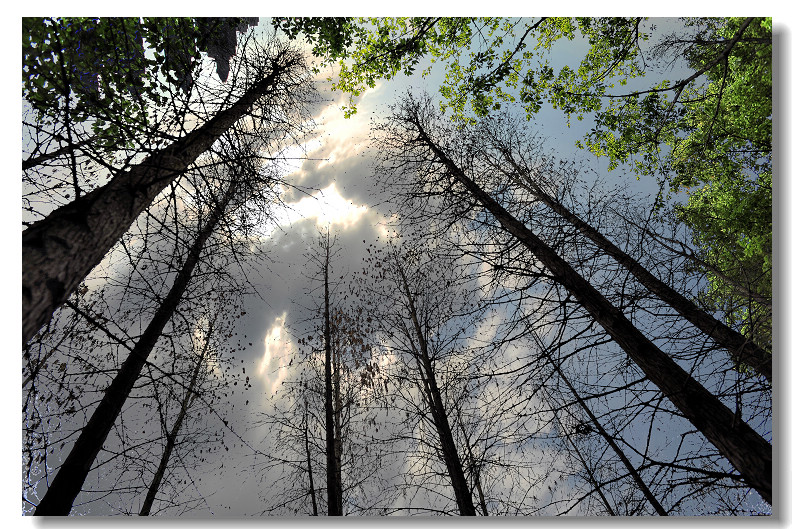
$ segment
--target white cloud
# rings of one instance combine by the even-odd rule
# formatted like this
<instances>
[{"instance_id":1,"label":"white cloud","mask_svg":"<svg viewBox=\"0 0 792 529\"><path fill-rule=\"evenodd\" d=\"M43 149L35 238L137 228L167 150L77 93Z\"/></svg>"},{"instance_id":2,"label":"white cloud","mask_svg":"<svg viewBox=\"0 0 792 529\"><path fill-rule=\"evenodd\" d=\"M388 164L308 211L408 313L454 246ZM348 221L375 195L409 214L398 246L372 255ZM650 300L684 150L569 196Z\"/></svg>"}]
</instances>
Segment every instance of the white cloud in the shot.
<instances>
[{"instance_id":1,"label":"white cloud","mask_svg":"<svg viewBox=\"0 0 792 529\"><path fill-rule=\"evenodd\" d=\"M271 394L275 393L287 375L287 361L291 360L292 352L291 343L285 326L287 313L283 312L280 316L276 317L266 334L264 342L264 352L257 370L257 374Z\"/></svg>"},{"instance_id":2,"label":"white cloud","mask_svg":"<svg viewBox=\"0 0 792 529\"><path fill-rule=\"evenodd\" d=\"M273 215L278 226L283 228L305 219L315 219L317 227L324 228L328 226L335 231L344 230L355 224L368 211L368 207L364 205L357 205L343 197L338 190L334 182L310 196L306 196L296 202L289 203ZM262 228L262 235L270 237L275 225L271 223Z\"/></svg>"}]
</instances>

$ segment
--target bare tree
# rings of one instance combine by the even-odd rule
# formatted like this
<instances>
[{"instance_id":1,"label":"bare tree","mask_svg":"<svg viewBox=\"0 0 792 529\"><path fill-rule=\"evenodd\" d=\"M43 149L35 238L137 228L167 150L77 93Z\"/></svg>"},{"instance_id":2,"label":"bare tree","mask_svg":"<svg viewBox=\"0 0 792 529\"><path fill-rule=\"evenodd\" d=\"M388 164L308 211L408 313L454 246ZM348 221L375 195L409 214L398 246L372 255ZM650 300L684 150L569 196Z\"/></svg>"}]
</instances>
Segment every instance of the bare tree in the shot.
<instances>
[{"instance_id":1,"label":"bare tree","mask_svg":"<svg viewBox=\"0 0 792 529\"><path fill-rule=\"evenodd\" d=\"M468 482L454 433L455 402L449 400L451 370L443 370L447 380L442 380L438 365L442 364L441 358L454 356L465 337L463 327L454 322L455 312L467 299L460 284L462 280L450 271L442 272L438 263L443 260L427 246L417 245L413 248L396 248L391 242L384 257L378 256L381 250L375 247L367 271L360 274L357 295L361 299L366 299L371 318L384 338L407 368L407 372L396 377L414 376L409 384L414 384L420 395L420 402L413 405L434 431L438 443L437 452L444 468L445 478L450 481L459 515L477 515L471 488Z\"/></svg>"},{"instance_id":2,"label":"bare tree","mask_svg":"<svg viewBox=\"0 0 792 529\"><path fill-rule=\"evenodd\" d=\"M384 128L385 137L380 143L381 150L390 153L398 167L421 166L431 169L433 178L445 179L444 187L462 190L468 194L470 207L480 205L493 217L500 227L538 259L548 271L552 280L563 286L608 333L611 337L644 372L647 376L679 410L737 469L749 485L757 490L766 501L771 502L771 486L772 450L770 444L730 410L649 340L615 307L546 243L502 206L499 202L475 183L437 142L439 123L428 102L407 98ZM445 129L446 137L454 137L452 131Z\"/></svg>"},{"instance_id":3,"label":"bare tree","mask_svg":"<svg viewBox=\"0 0 792 529\"><path fill-rule=\"evenodd\" d=\"M634 258L626 253L543 189L548 186L542 180L542 168L535 151L524 141L528 132L506 117L499 119L486 121L478 130L483 138L476 153L486 159L490 166L506 175L509 181L526 187L536 198L555 212L589 239L602 251L613 258L651 292L667 303L704 333L709 335L729 351L736 365L746 364L772 382L771 355L746 337L717 320L688 299L656 277ZM493 146L488 150L484 144Z\"/></svg>"},{"instance_id":4,"label":"bare tree","mask_svg":"<svg viewBox=\"0 0 792 529\"><path fill-rule=\"evenodd\" d=\"M145 499L139 513L142 517L149 515L167 467L183 422L187 413L197 396L199 377L206 369L206 358L214 327L214 321L210 321L204 337L204 343L191 375L189 384L180 403L179 412L176 420L166 436L166 443L157 468L149 485Z\"/></svg>"},{"instance_id":5,"label":"bare tree","mask_svg":"<svg viewBox=\"0 0 792 529\"><path fill-rule=\"evenodd\" d=\"M266 105L281 104L294 97L304 80L301 56L287 47L268 51L254 58L251 52L247 58L250 72L237 82L243 85L243 93L234 103L219 111L204 123L164 148L157 150L135 165L116 172L107 184L81 196L52 212L45 218L29 226L23 233L23 345L48 321L55 309L62 304L119 239L135 219L158 194L202 154L208 150L222 134L249 112L256 103L263 100Z\"/></svg>"},{"instance_id":6,"label":"bare tree","mask_svg":"<svg viewBox=\"0 0 792 529\"><path fill-rule=\"evenodd\" d=\"M276 481L282 490L263 512L314 513L327 512L329 516L369 513L374 507L366 502L373 490L369 483L377 478L378 452L372 449L370 428L376 429L376 405L371 401L379 386L376 355L369 337L370 327L362 318L359 305L339 298L338 290L345 284L342 276L334 272L332 263L338 252L337 240L328 230L320 233L306 253L308 289L296 312L305 311L306 317L289 326L289 333L297 337L299 355L290 359L288 371L280 390L282 396L273 406L273 411L263 414L260 424L272 432L273 452L261 468L262 473L280 468L283 475ZM336 511L331 500L338 502Z\"/></svg>"},{"instance_id":7,"label":"bare tree","mask_svg":"<svg viewBox=\"0 0 792 529\"><path fill-rule=\"evenodd\" d=\"M323 300L323 318L324 324L323 331L324 355L324 397L326 444L328 516L342 516L342 493L340 459L340 450L337 425L338 420L336 407L338 399L333 395L340 390L333 374L333 361L334 357L332 348L333 338L331 333L330 294L329 275L332 244L328 230L324 237L319 243L320 248L324 253L321 271L323 278L324 295Z\"/></svg>"}]
</instances>

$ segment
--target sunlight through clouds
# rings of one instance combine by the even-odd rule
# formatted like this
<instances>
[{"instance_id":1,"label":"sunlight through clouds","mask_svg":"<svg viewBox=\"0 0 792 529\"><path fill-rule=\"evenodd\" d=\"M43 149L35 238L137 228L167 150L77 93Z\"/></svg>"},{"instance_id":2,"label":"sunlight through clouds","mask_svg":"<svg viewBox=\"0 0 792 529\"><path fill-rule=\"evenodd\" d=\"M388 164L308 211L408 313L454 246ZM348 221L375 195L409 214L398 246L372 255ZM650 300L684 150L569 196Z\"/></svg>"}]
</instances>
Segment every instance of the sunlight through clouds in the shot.
<instances>
[{"instance_id":1,"label":"sunlight through clouds","mask_svg":"<svg viewBox=\"0 0 792 529\"><path fill-rule=\"evenodd\" d=\"M286 361L291 359L291 345L285 323L287 314L285 310L280 316L276 317L273 323L268 330L265 337L264 352L257 374L271 394L275 392L286 377L288 365Z\"/></svg>"},{"instance_id":2,"label":"sunlight through clouds","mask_svg":"<svg viewBox=\"0 0 792 529\"><path fill-rule=\"evenodd\" d=\"M353 225L368 211L368 207L363 205L356 205L342 196L333 182L326 187L309 196L304 197L296 202L290 203L285 207L281 208L273 215L275 222L262 227L261 234L265 237L270 237L276 225L283 228L305 219L315 219L316 225L322 228L329 226L334 229L346 229Z\"/></svg>"}]
</instances>

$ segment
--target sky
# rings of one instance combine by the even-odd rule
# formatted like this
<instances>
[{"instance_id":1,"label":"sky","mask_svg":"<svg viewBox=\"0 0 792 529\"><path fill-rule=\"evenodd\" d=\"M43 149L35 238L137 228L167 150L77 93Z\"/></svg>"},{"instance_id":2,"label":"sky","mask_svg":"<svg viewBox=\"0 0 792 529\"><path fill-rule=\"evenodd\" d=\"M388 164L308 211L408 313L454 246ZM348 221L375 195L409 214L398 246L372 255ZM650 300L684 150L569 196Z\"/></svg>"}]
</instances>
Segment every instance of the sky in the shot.
<instances>
[{"instance_id":1,"label":"sky","mask_svg":"<svg viewBox=\"0 0 792 529\"><path fill-rule=\"evenodd\" d=\"M347 96L330 91L327 82L317 82L317 89L325 103L314 110L316 136L302 147L306 155L314 159L294 163L286 179L308 193L289 190L283 198L290 208L274 212L279 226L261 227L265 241L259 251L271 257L265 270L251 276L262 298L251 296L245 300L245 316L238 321L236 333L247 336L251 345L236 360L244 360L253 386L244 396L253 405L235 408L229 420L252 446L265 446L268 441L260 430L244 431L244 427L272 405L272 398L288 374L288 362L297 354L295 341L306 312L308 289L304 256L321 228L330 227L343 251L333 263L333 274L346 275L359 267L367 245L387 231L387 209L382 203L383 196L372 183L374 156L369 144L369 126L372 118L381 118L388 113L387 107L396 101L408 89L436 92L441 72L437 71L426 80L399 75L391 81L381 82L358 100L358 114L346 120L341 109ZM214 513L237 516L256 513L262 504L258 479L247 467L252 457L248 454L238 460L228 459L224 472L205 490L213 493L211 504L229 507ZM569 129L560 114L543 110L536 121L541 124L539 131L559 158L572 158L589 163L596 173L606 174L607 162L593 158L574 147L574 139L578 139L586 128L586 122L576 123ZM617 171L609 175L647 194L656 192L656 184L645 179L639 183L632 178ZM557 58L562 63L575 51L570 49ZM18 506L17 500L10 503L15 513ZM13 475L17 477L18 467L13 466Z\"/></svg>"}]
</instances>

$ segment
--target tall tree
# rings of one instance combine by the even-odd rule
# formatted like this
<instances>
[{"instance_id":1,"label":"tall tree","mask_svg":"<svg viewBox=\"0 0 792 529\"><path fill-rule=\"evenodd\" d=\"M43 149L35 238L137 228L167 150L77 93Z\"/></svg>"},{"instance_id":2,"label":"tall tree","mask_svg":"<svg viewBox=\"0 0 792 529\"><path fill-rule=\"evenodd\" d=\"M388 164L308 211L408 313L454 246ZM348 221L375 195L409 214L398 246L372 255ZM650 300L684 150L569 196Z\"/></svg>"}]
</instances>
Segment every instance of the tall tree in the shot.
<instances>
[{"instance_id":1,"label":"tall tree","mask_svg":"<svg viewBox=\"0 0 792 529\"><path fill-rule=\"evenodd\" d=\"M613 305L549 246L510 213L466 174L435 141L437 121L429 102L407 98L385 127L395 148L397 160L401 151L405 153L403 159L409 159L419 152L420 163L435 167L454 185L458 185L468 193L472 202L486 209L506 232L527 249L546 267L554 281L561 285L585 307L594 319L601 325L648 377L695 427L734 465L749 485L757 490L766 501L772 502L772 449L769 443L738 417L649 340Z\"/></svg>"},{"instance_id":2,"label":"tall tree","mask_svg":"<svg viewBox=\"0 0 792 529\"><path fill-rule=\"evenodd\" d=\"M180 403L178 416L166 436L166 443L156 470L150 483L144 500L139 515L144 516L150 515L152 507L158 492L183 423L190 407L197 395L200 374L207 369L206 360L207 354L214 329L214 321L210 321L204 337L204 344L193 369L188 386Z\"/></svg>"},{"instance_id":3,"label":"tall tree","mask_svg":"<svg viewBox=\"0 0 792 529\"><path fill-rule=\"evenodd\" d=\"M564 384L571 392L577 405L582 409L596 432L603 437L625 467L638 488L658 515L667 517L668 513L644 481L622 449L618 445L612 435L608 433L588 406L575 389L573 385L563 372L560 365L552 359L551 352L544 347L543 340L534 333L535 344L544 349L543 353ZM586 468L587 473L591 476L598 493L602 496L603 501L611 515L616 515L597 485L590 469ZM577 429L585 432L586 428L591 429L586 422L581 422ZM573 448L577 453L577 447Z\"/></svg>"},{"instance_id":4,"label":"tall tree","mask_svg":"<svg viewBox=\"0 0 792 529\"><path fill-rule=\"evenodd\" d=\"M324 253L322 265L323 284L324 290L323 307L324 377L324 399L326 442L328 516L342 516L342 492L340 460L340 451L336 425L338 418L334 408L337 404L334 388L338 388L333 375L334 353L332 349L333 339L331 332L330 288L329 278L332 244L329 229L319 244L320 248Z\"/></svg>"},{"instance_id":5,"label":"tall tree","mask_svg":"<svg viewBox=\"0 0 792 529\"><path fill-rule=\"evenodd\" d=\"M137 341L112 382L107 388L101 401L82 431L36 509L35 515L67 515L112 427L165 326L172 317L187 288L205 245L225 213L227 207L241 185L243 175L234 175L227 187L216 200L208 217L204 219L194 242L168 293L162 301L145 331Z\"/></svg>"},{"instance_id":6,"label":"tall tree","mask_svg":"<svg viewBox=\"0 0 792 529\"><path fill-rule=\"evenodd\" d=\"M238 100L200 126L130 169L115 174L109 183L59 208L23 231L23 344L50 319L54 310L64 302L86 276L100 261L135 219L167 185L214 144L221 135L250 111L254 104L263 98L270 104L278 105L280 100L291 97L290 91L301 83L301 57L290 49L281 49L262 56L258 70L252 72L245 92Z\"/></svg>"},{"instance_id":7,"label":"tall tree","mask_svg":"<svg viewBox=\"0 0 792 529\"><path fill-rule=\"evenodd\" d=\"M379 330L413 373L414 379L421 401L414 404L430 424L436 436L439 456L454 494L457 512L464 516L476 515L471 487L468 482L453 429L453 403L448 402L450 380L442 380L439 370L440 357L454 357L454 348L461 347L464 335L461 329L455 334L454 310L459 310L466 296L455 291L461 287L455 283L458 279L432 265L431 260L439 261L440 257L427 247L397 248L391 243L388 249L388 255L380 259L376 247L367 272L361 273L358 296L367 301L372 320L377 322ZM430 254L422 259L421 254Z\"/></svg>"},{"instance_id":8,"label":"tall tree","mask_svg":"<svg viewBox=\"0 0 792 529\"><path fill-rule=\"evenodd\" d=\"M745 364L772 382L772 368L771 355L750 339L735 331L703 310L690 300L657 278L634 258L626 253L544 190L548 184L542 181L541 170L534 170L526 163L537 157L535 150L520 139L527 137L527 131L504 116L504 120L485 120L481 128L476 130L485 138L478 151L482 157L487 158L492 167L503 174L516 185L525 186L531 194L587 237L602 251L613 258L651 292L668 304L703 332L709 335L728 350L737 366ZM490 153L486 144L492 145L494 152Z\"/></svg>"},{"instance_id":9,"label":"tall tree","mask_svg":"<svg viewBox=\"0 0 792 529\"><path fill-rule=\"evenodd\" d=\"M314 513L326 512L329 516L359 514L374 511L380 493L370 482L379 480L378 469L383 463L372 443L371 429L377 430L377 409L374 395L380 392L377 355L370 336L370 325L362 318L359 304L339 295L339 290L344 287L343 275L334 273L333 264L339 253L338 241L328 228L311 240L306 256L307 295L293 303L298 306L293 312L306 314L305 318L289 324L288 334L297 338L298 351L292 351L279 391L282 396L273 406L273 410L264 413L260 422L273 437L273 452L261 466L265 469L281 467L283 475L275 481L284 493L268 500L265 512Z\"/></svg>"},{"instance_id":10,"label":"tall tree","mask_svg":"<svg viewBox=\"0 0 792 529\"><path fill-rule=\"evenodd\" d=\"M460 514L464 516L470 516L475 515L471 492L467 483L448 419L448 414L444 405L428 350L427 339L424 333L424 328L419 321L412 292L401 264L396 261L395 265L401 280L402 293L405 297L409 311L409 317L418 342L418 349L415 353L420 358L420 365L421 377L426 387L424 394L440 439L441 449L453 488Z\"/></svg>"}]
</instances>

